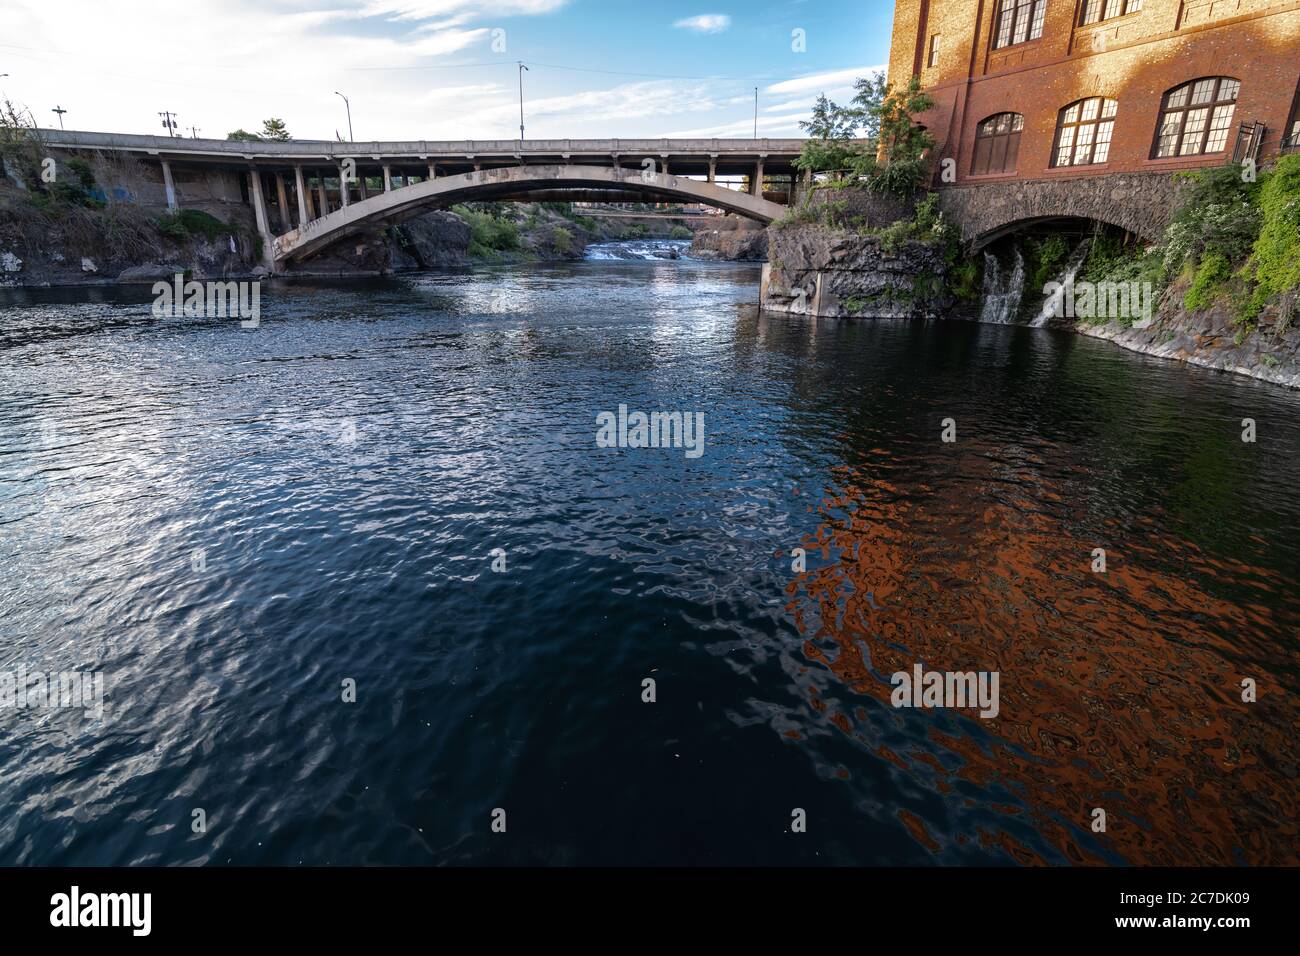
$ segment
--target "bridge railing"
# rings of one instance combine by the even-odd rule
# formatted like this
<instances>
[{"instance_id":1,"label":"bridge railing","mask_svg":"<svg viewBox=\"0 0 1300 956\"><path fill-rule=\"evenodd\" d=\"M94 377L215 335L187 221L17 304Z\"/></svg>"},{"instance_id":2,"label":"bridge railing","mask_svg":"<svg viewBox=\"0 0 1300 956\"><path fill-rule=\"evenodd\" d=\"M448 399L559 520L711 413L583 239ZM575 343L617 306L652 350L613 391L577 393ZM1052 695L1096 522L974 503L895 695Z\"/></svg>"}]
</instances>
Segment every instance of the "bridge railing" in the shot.
<instances>
[{"instance_id":1,"label":"bridge railing","mask_svg":"<svg viewBox=\"0 0 1300 956\"><path fill-rule=\"evenodd\" d=\"M445 157L514 156L523 154L560 155L578 153L647 155L666 154L716 154L723 156L793 155L802 151L805 139L703 139L547 139L543 140L393 141L344 142L315 140L266 141L239 141L156 136L149 134L127 134L42 129L37 132L48 145L73 148L104 149L176 154L191 153L260 158L333 159L379 157L420 159Z\"/></svg>"}]
</instances>

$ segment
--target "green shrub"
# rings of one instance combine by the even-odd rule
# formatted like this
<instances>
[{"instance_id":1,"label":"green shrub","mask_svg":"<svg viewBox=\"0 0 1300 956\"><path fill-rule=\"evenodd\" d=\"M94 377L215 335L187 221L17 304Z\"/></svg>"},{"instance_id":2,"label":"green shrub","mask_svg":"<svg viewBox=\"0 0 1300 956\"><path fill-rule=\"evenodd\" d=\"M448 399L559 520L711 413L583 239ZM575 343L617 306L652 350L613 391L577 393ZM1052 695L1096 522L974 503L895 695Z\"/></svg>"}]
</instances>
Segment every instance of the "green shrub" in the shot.
<instances>
[{"instance_id":1,"label":"green shrub","mask_svg":"<svg viewBox=\"0 0 1300 956\"><path fill-rule=\"evenodd\" d=\"M1284 296L1300 287L1300 154L1290 154L1280 159L1277 166L1262 180L1258 200L1262 223L1246 271L1247 275L1253 282L1253 291L1238 314L1243 320L1254 320L1274 296ZM1291 307L1288 299L1282 318L1289 320Z\"/></svg>"},{"instance_id":2,"label":"green shrub","mask_svg":"<svg viewBox=\"0 0 1300 956\"><path fill-rule=\"evenodd\" d=\"M1198 311L1209 307L1223 291L1228 280L1232 274L1232 266L1227 257L1218 252L1206 252L1202 257L1191 284L1184 296L1184 307L1190 311Z\"/></svg>"},{"instance_id":3,"label":"green shrub","mask_svg":"<svg viewBox=\"0 0 1300 956\"><path fill-rule=\"evenodd\" d=\"M574 243L572 233L563 227L556 227L552 233L552 244L555 251L563 255L569 255L573 250Z\"/></svg>"},{"instance_id":4,"label":"green shrub","mask_svg":"<svg viewBox=\"0 0 1300 956\"><path fill-rule=\"evenodd\" d=\"M471 230L471 236L468 252L471 257L483 259L498 259L501 253L518 249L519 245L518 226L511 220L495 216L485 210L465 205L453 206L453 212L465 219Z\"/></svg>"},{"instance_id":5,"label":"green shrub","mask_svg":"<svg viewBox=\"0 0 1300 956\"><path fill-rule=\"evenodd\" d=\"M201 237L209 241L213 241L234 231L230 226L211 215L198 210L183 209L173 213L164 214L157 222L158 229L164 236L183 242L196 237Z\"/></svg>"},{"instance_id":6,"label":"green shrub","mask_svg":"<svg viewBox=\"0 0 1300 956\"><path fill-rule=\"evenodd\" d=\"M898 220L888 226L881 229L877 232L880 242L881 249L889 256L896 256L907 241L917 238L917 223L913 220Z\"/></svg>"},{"instance_id":7,"label":"green shrub","mask_svg":"<svg viewBox=\"0 0 1300 956\"><path fill-rule=\"evenodd\" d=\"M87 161L79 157L75 157L68 160L66 165L76 178L83 190L89 190L95 188L95 178L92 169Z\"/></svg>"}]
</instances>

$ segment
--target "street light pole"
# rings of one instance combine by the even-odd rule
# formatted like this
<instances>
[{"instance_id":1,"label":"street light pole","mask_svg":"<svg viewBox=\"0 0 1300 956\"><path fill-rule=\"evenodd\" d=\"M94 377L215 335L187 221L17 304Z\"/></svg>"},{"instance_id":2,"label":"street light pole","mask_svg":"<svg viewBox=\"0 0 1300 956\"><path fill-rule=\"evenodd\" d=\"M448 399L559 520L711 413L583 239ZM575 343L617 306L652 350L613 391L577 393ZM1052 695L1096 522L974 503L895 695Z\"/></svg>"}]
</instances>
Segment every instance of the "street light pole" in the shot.
<instances>
[{"instance_id":1,"label":"street light pole","mask_svg":"<svg viewBox=\"0 0 1300 956\"><path fill-rule=\"evenodd\" d=\"M757 139L758 100L758 87L755 87L754 123L754 139Z\"/></svg>"},{"instance_id":2,"label":"street light pole","mask_svg":"<svg viewBox=\"0 0 1300 956\"><path fill-rule=\"evenodd\" d=\"M522 143L525 137L524 112L524 105L522 81L522 72L530 70L520 61L518 61L519 70L518 74L519 78L520 114L520 142Z\"/></svg>"},{"instance_id":3,"label":"street light pole","mask_svg":"<svg viewBox=\"0 0 1300 956\"><path fill-rule=\"evenodd\" d=\"M349 142L355 142L354 138L350 110L350 103L347 97L343 94L341 92L335 91L336 95L338 95L344 100L347 111L349 134Z\"/></svg>"}]
</instances>

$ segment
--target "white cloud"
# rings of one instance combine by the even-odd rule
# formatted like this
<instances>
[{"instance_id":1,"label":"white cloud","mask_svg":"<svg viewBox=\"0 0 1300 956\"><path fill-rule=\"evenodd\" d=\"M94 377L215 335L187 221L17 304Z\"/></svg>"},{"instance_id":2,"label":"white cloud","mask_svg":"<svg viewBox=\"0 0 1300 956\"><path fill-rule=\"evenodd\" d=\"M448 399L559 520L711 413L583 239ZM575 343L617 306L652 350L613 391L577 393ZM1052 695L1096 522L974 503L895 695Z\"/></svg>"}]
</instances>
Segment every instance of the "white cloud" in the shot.
<instances>
[{"instance_id":1,"label":"white cloud","mask_svg":"<svg viewBox=\"0 0 1300 956\"><path fill-rule=\"evenodd\" d=\"M731 26L731 17L724 14L705 14L678 20L673 24L677 28L690 30L697 33L714 34L724 32Z\"/></svg>"},{"instance_id":2,"label":"white cloud","mask_svg":"<svg viewBox=\"0 0 1300 956\"><path fill-rule=\"evenodd\" d=\"M536 15L553 12L565 6L569 0L367 0L362 7L362 16L384 16L394 20L424 20L442 17L460 17L480 21L518 16Z\"/></svg>"},{"instance_id":3,"label":"white cloud","mask_svg":"<svg viewBox=\"0 0 1300 956\"><path fill-rule=\"evenodd\" d=\"M784 81L768 86L765 93L783 96L810 93L815 95L826 89L843 87L850 88L855 79L867 77L871 74L885 71L885 66L864 66L813 74Z\"/></svg>"}]
</instances>

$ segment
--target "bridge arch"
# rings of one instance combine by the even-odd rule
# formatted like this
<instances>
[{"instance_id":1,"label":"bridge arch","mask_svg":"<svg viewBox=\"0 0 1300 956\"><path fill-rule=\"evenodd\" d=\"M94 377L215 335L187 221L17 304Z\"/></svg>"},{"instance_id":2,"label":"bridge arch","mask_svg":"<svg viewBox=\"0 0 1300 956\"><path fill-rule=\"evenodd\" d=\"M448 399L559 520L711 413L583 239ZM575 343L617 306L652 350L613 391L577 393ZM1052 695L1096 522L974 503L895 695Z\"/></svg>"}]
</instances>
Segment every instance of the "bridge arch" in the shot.
<instances>
[{"instance_id":1,"label":"bridge arch","mask_svg":"<svg viewBox=\"0 0 1300 956\"><path fill-rule=\"evenodd\" d=\"M786 212L785 205L710 183L664 173L651 173L635 168L558 164L554 165L525 165L481 170L429 180L351 203L272 240L272 256L276 264L306 258L347 236L365 228L402 221L433 208L445 207L461 202L505 199L524 195L553 194L558 190L602 190L623 194L628 198L680 200L704 203L768 224Z\"/></svg>"},{"instance_id":2,"label":"bridge arch","mask_svg":"<svg viewBox=\"0 0 1300 956\"><path fill-rule=\"evenodd\" d=\"M946 218L960 229L964 240L977 250L1006 235L1034 225L1084 220L1112 225L1151 242L1159 240L1177 207L1179 184L1172 173L1117 173L1101 175L946 186L939 190L939 204Z\"/></svg>"}]
</instances>

